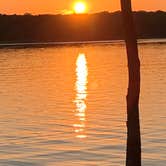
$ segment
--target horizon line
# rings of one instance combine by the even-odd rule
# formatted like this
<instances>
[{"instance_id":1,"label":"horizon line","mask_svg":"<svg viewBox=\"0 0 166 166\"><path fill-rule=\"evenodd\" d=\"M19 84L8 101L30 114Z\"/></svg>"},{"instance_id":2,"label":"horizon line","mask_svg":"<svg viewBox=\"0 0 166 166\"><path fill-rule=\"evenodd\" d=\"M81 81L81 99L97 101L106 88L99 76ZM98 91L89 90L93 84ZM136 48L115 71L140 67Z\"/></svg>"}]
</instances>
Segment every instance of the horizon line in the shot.
<instances>
[{"instance_id":1,"label":"horizon line","mask_svg":"<svg viewBox=\"0 0 166 166\"><path fill-rule=\"evenodd\" d=\"M68 15L66 16L75 15L90 15L104 13L110 13L108 14L114 13L121 12L121 10L111 11L103 10L103 11L84 13L79 14L73 13L65 13L67 14L63 13L43 13L35 14L28 12L27 12L20 14L15 13L11 14L5 13L0 13L0 15L11 16L15 15L18 16L24 16L28 15L33 16L50 15L54 16L59 15ZM166 12L166 10L133 10L133 12L148 12L146 13L151 12Z\"/></svg>"}]
</instances>

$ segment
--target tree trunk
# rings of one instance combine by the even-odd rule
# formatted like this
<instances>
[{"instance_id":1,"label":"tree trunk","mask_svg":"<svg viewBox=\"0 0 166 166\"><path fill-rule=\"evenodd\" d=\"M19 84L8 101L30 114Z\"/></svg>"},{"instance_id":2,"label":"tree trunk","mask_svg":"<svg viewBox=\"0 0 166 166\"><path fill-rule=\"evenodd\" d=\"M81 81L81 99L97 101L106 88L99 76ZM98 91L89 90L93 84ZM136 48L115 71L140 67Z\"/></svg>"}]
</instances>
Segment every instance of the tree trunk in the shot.
<instances>
[{"instance_id":1,"label":"tree trunk","mask_svg":"<svg viewBox=\"0 0 166 166\"><path fill-rule=\"evenodd\" d=\"M121 5L124 24L125 32L125 37L127 52L128 63L129 81L127 99L127 147L126 162L126 166L141 166L141 143L140 132L139 111L139 105L140 85L140 63L138 54L138 50L136 36L133 18L131 6L131 0L121 0Z\"/></svg>"}]
</instances>

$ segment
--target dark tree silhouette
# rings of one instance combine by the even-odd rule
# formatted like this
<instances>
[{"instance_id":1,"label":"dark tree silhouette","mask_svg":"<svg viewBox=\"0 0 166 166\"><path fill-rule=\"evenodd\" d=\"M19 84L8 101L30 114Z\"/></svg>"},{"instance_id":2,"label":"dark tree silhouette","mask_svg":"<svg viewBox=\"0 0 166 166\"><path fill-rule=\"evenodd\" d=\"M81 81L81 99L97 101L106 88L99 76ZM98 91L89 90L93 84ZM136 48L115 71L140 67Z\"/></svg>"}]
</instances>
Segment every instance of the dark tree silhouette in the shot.
<instances>
[{"instance_id":1,"label":"dark tree silhouette","mask_svg":"<svg viewBox=\"0 0 166 166\"><path fill-rule=\"evenodd\" d=\"M0 43L17 43L52 42L91 41L109 40L120 39L124 39L123 28L123 24L120 10L114 13L104 12L96 13L92 14L74 15L39 15L37 16L26 13L25 15L0 15ZM160 11L154 12L150 12L140 11L138 12L134 12L133 15L135 23L137 35L137 38L166 38L166 12Z\"/></svg>"},{"instance_id":2,"label":"dark tree silhouette","mask_svg":"<svg viewBox=\"0 0 166 166\"><path fill-rule=\"evenodd\" d=\"M141 143L140 132L139 111L139 105L140 85L140 63L138 54L138 50L136 36L133 18L131 6L131 0L121 0L121 5L125 31L125 37L127 52L128 63L129 81L127 99L127 149L126 162L126 166L141 166Z\"/></svg>"}]
</instances>

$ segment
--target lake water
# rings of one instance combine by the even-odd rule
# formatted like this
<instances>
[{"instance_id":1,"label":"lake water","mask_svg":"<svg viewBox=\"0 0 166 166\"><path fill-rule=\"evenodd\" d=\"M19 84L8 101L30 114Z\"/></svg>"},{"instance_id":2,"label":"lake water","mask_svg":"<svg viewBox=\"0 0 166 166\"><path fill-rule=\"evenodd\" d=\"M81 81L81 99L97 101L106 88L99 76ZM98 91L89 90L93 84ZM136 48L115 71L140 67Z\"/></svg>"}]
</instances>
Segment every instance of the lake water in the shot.
<instances>
[{"instance_id":1,"label":"lake water","mask_svg":"<svg viewBox=\"0 0 166 166\"><path fill-rule=\"evenodd\" d=\"M55 47L39 48L6 48L0 49L0 166L98 166L102 165L107 166L125 166L126 140L127 136L126 131L126 97L128 80L125 47L123 43L110 43L96 44L63 45ZM166 43L149 41L139 45L140 58L141 62L141 84L140 113L142 145L143 166L165 166L166 160L166 77Z\"/></svg>"}]
</instances>

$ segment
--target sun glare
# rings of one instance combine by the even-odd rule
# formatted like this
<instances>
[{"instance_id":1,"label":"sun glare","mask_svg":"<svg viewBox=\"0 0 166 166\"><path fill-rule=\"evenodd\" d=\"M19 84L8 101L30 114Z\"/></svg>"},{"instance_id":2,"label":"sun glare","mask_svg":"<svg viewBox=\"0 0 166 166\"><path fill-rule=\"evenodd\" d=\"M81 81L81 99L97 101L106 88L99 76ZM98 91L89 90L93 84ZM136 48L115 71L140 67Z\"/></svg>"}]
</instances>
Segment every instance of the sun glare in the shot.
<instances>
[{"instance_id":1,"label":"sun glare","mask_svg":"<svg viewBox=\"0 0 166 166\"><path fill-rule=\"evenodd\" d=\"M78 56L76 63L76 78L77 76L76 85L76 94L75 101L74 101L76 105L75 115L77 118L78 119L73 126L74 126L77 139L78 138L85 138L87 137L85 133L86 127L86 111L87 107L86 103L87 93L88 75L88 68L87 64L86 55L82 53L81 52Z\"/></svg>"},{"instance_id":2,"label":"sun glare","mask_svg":"<svg viewBox=\"0 0 166 166\"><path fill-rule=\"evenodd\" d=\"M86 12L86 6L85 2L76 2L74 5L74 12L78 14L81 14Z\"/></svg>"}]
</instances>

